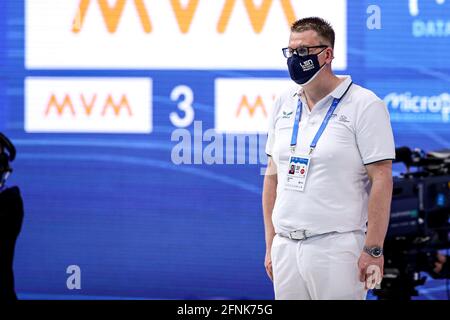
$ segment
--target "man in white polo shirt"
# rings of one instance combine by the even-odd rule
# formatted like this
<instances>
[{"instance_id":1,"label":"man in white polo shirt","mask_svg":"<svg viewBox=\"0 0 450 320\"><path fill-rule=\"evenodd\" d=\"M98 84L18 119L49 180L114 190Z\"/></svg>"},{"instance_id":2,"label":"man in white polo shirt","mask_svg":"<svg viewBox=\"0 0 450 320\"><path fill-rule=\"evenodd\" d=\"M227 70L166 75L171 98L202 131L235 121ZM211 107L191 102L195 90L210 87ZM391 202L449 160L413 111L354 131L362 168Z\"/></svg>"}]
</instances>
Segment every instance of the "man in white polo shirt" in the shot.
<instances>
[{"instance_id":1,"label":"man in white polo shirt","mask_svg":"<svg viewBox=\"0 0 450 320\"><path fill-rule=\"evenodd\" d=\"M372 92L354 83L349 76L335 76L331 67L333 58L334 32L331 26L321 18L312 17L298 20L292 25L288 48L283 49L291 78L296 84L276 100L270 123L266 152L270 157L264 181L263 204L266 244L265 266L269 277L274 281L275 299L365 299L369 280L373 282L377 268L381 277L384 262L382 248L388 225L392 190L392 161L395 157L395 149L388 111L384 103Z\"/></svg>"}]
</instances>

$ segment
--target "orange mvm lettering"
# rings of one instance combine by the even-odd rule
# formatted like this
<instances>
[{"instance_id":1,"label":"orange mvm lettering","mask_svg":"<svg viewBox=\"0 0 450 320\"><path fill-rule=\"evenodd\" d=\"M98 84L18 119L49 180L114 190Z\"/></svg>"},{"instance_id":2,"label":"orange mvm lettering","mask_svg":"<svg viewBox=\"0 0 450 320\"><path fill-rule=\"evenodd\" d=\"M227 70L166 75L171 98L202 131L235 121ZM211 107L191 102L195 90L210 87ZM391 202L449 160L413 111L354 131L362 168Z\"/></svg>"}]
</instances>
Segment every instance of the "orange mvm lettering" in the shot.
<instances>
[{"instance_id":1,"label":"orange mvm lettering","mask_svg":"<svg viewBox=\"0 0 450 320\"><path fill-rule=\"evenodd\" d=\"M117 0L113 6L108 5L108 0L97 0L107 29L110 34L116 32L127 0ZM250 22L255 33L260 33L264 26L270 9L272 5L273 0L263 0L261 6L256 6L252 0L243 0ZM195 13L199 4L199 0L190 0L184 8L181 4L179 0L171 0L171 5L181 33L188 33ZM236 0L226 0L217 25L217 32L224 33L228 25L230 18L235 6ZM143 0L133 0L136 9L143 29L145 33L151 33L153 28L149 15ZM80 0L80 2L76 16L73 23L72 32L79 33L84 25L86 14L92 0ZM290 0L279 0L289 26L296 19L295 14Z\"/></svg>"},{"instance_id":2,"label":"orange mvm lettering","mask_svg":"<svg viewBox=\"0 0 450 320\"><path fill-rule=\"evenodd\" d=\"M266 107L265 106L262 98L258 95L254 103L252 104L249 103L247 96L243 96L239 104L238 108L236 112L236 116L237 118L240 114L242 109L245 108L248 110L250 117L253 117L255 112L259 108L261 109L265 117L267 117Z\"/></svg>"},{"instance_id":3,"label":"orange mvm lettering","mask_svg":"<svg viewBox=\"0 0 450 320\"><path fill-rule=\"evenodd\" d=\"M76 109L74 106L73 100L67 93L64 97L62 103L59 102L55 94L52 94L50 98L44 115L48 116L51 110L55 109L58 116L62 116L67 108L71 115L76 117ZM120 102L117 105L114 101L111 95L108 95L102 109L101 114L103 116L105 116L108 110L111 109L115 116L119 116L122 109L126 109L130 118L133 114L129 102L125 95L122 95ZM87 101L84 95L81 93L79 102L83 111L86 116L91 116L94 109L97 98L97 94L94 94L90 101Z\"/></svg>"}]
</instances>

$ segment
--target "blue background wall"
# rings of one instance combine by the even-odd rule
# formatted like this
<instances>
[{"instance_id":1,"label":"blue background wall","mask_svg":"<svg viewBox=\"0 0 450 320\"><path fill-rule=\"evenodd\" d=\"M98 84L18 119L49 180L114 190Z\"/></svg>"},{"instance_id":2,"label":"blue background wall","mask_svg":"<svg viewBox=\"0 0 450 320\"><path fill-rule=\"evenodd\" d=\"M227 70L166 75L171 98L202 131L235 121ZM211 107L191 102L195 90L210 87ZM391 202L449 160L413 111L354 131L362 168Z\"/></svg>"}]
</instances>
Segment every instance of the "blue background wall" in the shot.
<instances>
[{"instance_id":1,"label":"blue background wall","mask_svg":"<svg viewBox=\"0 0 450 320\"><path fill-rule=\"evenodd\" d=\"M15 264L17 290L21 298L93 298L97 297L134 298L273 298L272 287L266 276L263 264L265 250L261 208L262 177L259 173L262 165L176 166L169 160L174 143L169 139L174 128L169 119L169 114L177 109L177 103L170 99L170 91L180 83L190 86L195 94L195 120L202 120L204 128L214 128L214 80L219 77L288 77L287 71L251 70L179 70L26 70L24 66L24 1L14 0L0 2L0 130L8 135L17 146L18 156L14 164L15 171L8 184L21 186L25 203L26 215L22 232L18 242ZM420 15L412 17L408 9L408 1L358 1L348 0L348 68L342 74L351 74L356 83L370 88L382 97L395 92L429 97L449 93L450 75L450 34L429 33L426 37L412 31L414 19L450 21L450 2L419 1ZM153 131L151 135L63 134L33 134L24 132L24 79L29 76L148 77L153 78ZM450 123L428 111L419 116L391 107L396 144L431 150L450 147ZM371 4L378 4L382 11L382 29L370 31L366 26L366 7ZM71 291L66 288L66 267L75 264L82 269L82 290ZM445 281L429 281L420 298L446 298Z\"/></svg>"}]
</instances>

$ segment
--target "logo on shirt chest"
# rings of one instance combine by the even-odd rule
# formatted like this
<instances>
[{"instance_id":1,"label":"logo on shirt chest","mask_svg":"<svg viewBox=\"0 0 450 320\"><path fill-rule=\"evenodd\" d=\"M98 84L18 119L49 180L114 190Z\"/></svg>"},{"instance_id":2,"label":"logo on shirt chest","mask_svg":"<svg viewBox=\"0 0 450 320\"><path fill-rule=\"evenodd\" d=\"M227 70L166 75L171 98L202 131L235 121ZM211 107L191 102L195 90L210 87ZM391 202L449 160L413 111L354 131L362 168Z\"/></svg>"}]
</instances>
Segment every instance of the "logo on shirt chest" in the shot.
<instances>
[{"instance_id":1,"label":"logo on shirt chest","mask_svg":"<svg viewBox=\"0 0 450 320\"><path fill-rule=\"evenodd\" d=\"M284 111L282 112L283 116L282 114L282 119L290 119L290 118L293 113L293 111L287 112L288 111Z\"/></svg>"},{"instance_id":2,"label":"logo on shirt chest","mask_svg":"<svg viewBox=\"0 0 450 320\"><path fill-rule=\"evenodd\" d=\"M345 123L346 123L350 122L348 118L346 117L348 116L342 115L341 115L338 120L339 121Z\"/></svg>"},{"instance_id":3,"label":"logo on shirt chest","mask_svg":"<svg viewBox=\"0 0 450 320\"><path fill-rule=\"evenodd\" d=\"M349 123L350 121L350 120L346 115L342 115L338 116L338 114L334 114L336 113L332 114L331 119L329 120L333 120L338 121L344 123Z\"/></svg>"}]
</instances>

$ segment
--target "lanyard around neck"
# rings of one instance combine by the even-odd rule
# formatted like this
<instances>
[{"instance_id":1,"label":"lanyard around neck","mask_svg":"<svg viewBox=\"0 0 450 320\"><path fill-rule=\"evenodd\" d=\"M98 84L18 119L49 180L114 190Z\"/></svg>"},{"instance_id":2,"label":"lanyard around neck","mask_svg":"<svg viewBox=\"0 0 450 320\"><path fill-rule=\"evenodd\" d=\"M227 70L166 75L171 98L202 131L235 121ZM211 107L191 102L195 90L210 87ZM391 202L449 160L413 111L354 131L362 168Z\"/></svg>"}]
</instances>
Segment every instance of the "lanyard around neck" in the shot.
<instances>
[{"instance_id":1,"label":"lanyard around neck","mask_svg":"<svg viewBox=\"0 0 450 320\"><path fill-rule=\"evenodd\" d=\"M310 145L310 150L309 154L312 154L319 140L328 124L328 123L337 107L339 103L348 91L352 83L352 81L340 98L334 98L332 103L329 108L327 113L313 140ZM294 152L297 144L297 138L298 134L299 124L301 120L302 112L303 105L299 96L297 107L294 123L291 139L291 151Z\"/></svg>"}]
</instances>

